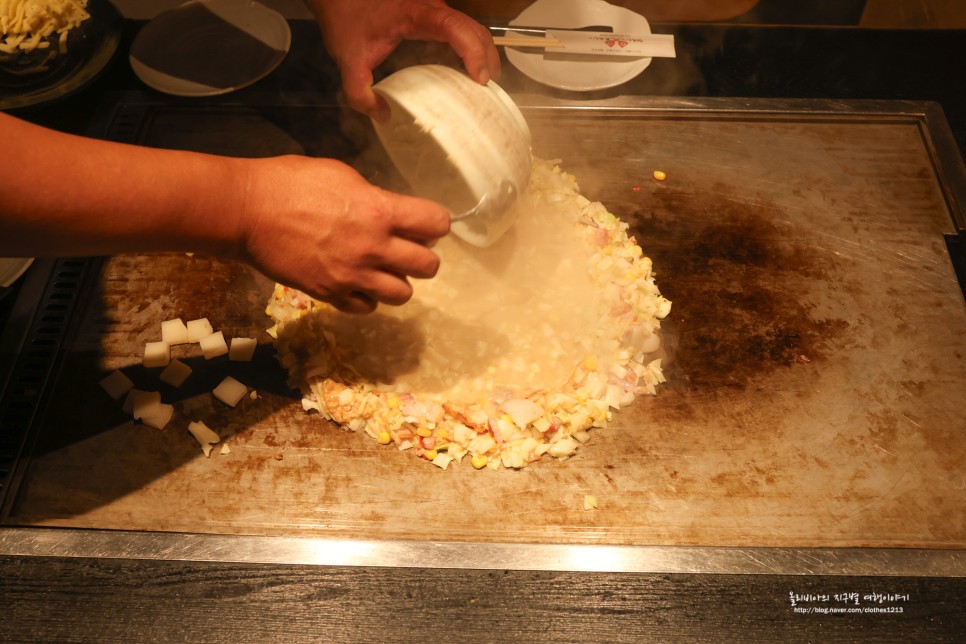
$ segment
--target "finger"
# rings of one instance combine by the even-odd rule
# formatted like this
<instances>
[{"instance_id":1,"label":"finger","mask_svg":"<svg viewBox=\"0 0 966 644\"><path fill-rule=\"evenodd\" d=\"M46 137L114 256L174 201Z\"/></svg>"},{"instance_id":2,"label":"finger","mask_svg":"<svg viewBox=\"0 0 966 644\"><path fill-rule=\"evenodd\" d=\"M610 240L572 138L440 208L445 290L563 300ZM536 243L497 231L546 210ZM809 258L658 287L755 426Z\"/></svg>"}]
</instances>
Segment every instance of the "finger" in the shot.
<instances>
[{"instance_id":1,"label":"finger","mask_svg":"<svg viewBox=\"0 0 966 644\"><path fill-rule=\"evenodd\" d=\"M487 30L485 35L488 39L491 46L487 48L488 69L489 69L491 78L495 81L499 80L502 74L502 65L500 53L494 43L492 34Z\"/></svg>"},{"instance_id":2,"label":"finger","mask_svg":"<svg viewBox=\"0 0 966 644\"><path fill-rule=\"evenodd\" d=\"M348 313L367 313L375 310L379 303L395 306L402 305L411 299L413 294L413 287L405 277L390 271L371 271L363 278L358 280L359 284L353 290L338 294L332 294L322 299L341 311Z\"/></svg>"},{"instance_id":3,"label":"finger","mask_svg":"<svg viewBox=\"0 0 966 644\"><path fill-rule=\"evenodd\" d=\"M370 312L376 308L376 300L360 289L351 291L335 291L323 286L320 290L309 285L292 284L291 287L302 291L307 295L317 300L328 303L342 312L359 314Z\"/></svg>"},{"instance_id":4,"label":"finger","mask_svg":"<svg viewBox=\"0 0 966 644\"><path fill-rule=\"evenodd\" d=\"M393 306L399 306L409 301L413 294L413 287L405 277L391 272L379 272L370 276L366 293L373 300Z\"/></svg>"},{"instance_id":5,"label":"finger","mask_svg":"<svg viewBox=\"0 0 966 644\"><path fill-rule=\"evenodd\" d=\"M370 69L365 66L354 63L341 64L342 85L346 100L350 107L364 114L375 117L381 116L385 119L381 122L388 121L388 105L372 91L373 76Z\"/></svg>"},{"instance_id":6,"label":"finger","mask_svg":"<svg viewBox=\"0 0 966 644\"><path fill-rule=\"evenodd\" d=\"M391 230L393 234L425 244L430 243L448 234L450 229L450 212L438 203L422 198L392 193L388 193L393 209Z\"/></svg>"},{"instance_id":7,"label":"finger","mask_svg":"<svg viewBox=\"0 0 966 644\"><path fill-rule=\"evenodd\" d=\"M486 60L486 69L489 73L489 79L484 80L470 75L476 80L482 84L486 84L487 80L491 79L495 81L499 80L502 71L500 54L493 40L493 36L487 28L477 23L475 24L478 36L483 43Z\"/></svg>"},{"instance_id":8,"label":"finger","mask_svg":"<svg viewBox=\"0 0 966 644\"><path fill-rule=\"evenodd\" d=\"M463 61L469 75L478 82L485 84L488 80L499 78L501 67L499 54L487 29L466 14L447 8L432 8L419 24L424 28L411 37L449 43Z\"/></svg>"},{"instance_id":9,"label":"finger","mask_svg":"<svg viewBox=\"0 0 966 644\"><path fill-rule=\"evenodd\" d=\"M373 312L377 307L377 301L369 295L360 291L355 291L344 296L334 297L327 298L327 301L340 311L351 314L367 314Z\"/></svg>"},{"instance_id":10,"label":"finger","mask_svg":"<svg viewBox=\"0 0 966 644\"><path fill-rule=\"evenodd\" d=\"M384 249L383 269L402 276L409 276L421 279L429 279L437 275L440 265L440 257L423 243L398 237L391 240Z\"/></svg>"}]
</instances>

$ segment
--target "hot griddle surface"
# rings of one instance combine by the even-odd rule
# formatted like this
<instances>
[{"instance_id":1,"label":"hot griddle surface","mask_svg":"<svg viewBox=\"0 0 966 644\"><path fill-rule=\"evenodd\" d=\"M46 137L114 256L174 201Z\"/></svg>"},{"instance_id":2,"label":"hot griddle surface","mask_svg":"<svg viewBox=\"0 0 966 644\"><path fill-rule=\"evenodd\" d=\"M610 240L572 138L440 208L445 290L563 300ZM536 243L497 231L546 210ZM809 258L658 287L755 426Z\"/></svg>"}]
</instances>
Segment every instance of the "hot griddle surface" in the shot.
<instances>
[{"instance_id":1,"label":"hot griddle surface","mask_svg":"<svg viewBox=\"0 0 966 644\"><path fill-rule=\"evenodd\" d=\"M921 122L911 117L793 112L775 116L714 110L672 110L527 108L537 156L561 159L587 195L624 219L654 262L660 288L675 304L664 328L668 383L622 412L570 461L544 461L520 471L476 471L465 465L443 471L305 414L273 357L263 309L273 286L243 265L176 255L115 257L106 262L48 402L30 461L7 520L9 524L220 533L323 535L346 538L684 545L966 547L966 423L961 404L966 378L966 309L942 239L954 229ZM144 109L139 143L255 155L302 151L343 157L382 185L396 185L383 156L371 148L367 125L332 108L161 108ZM128 422L97 386L99 378L120 367L141 387L156 388L156 375L138 367L144 343L158 338L162 319L207 317L228 336L256 336L261 344L254 364L207 362L194 353L183 356L198 371L183 389L160 388L180 413L163 432ZM231 454L205 458L185 430L188 418L201 418L228 436ZM231 409L211 401L207 391L229 373L257 388L258 397ZM597 495L599 510L583 510L584 494ZM665 183L650 178L656 168L668 173Z\"/></svg>"}]
</instances>

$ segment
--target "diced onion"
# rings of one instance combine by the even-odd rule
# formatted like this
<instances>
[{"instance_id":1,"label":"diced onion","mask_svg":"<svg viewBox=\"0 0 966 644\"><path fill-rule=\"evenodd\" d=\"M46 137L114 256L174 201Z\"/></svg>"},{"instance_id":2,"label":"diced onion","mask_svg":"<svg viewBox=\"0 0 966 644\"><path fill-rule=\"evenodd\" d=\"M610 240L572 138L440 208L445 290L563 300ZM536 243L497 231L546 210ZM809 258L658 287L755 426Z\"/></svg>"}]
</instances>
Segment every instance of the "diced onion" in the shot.
<instances>
[{"instance_id":1,"label":"diced onion","mask_svg":"<svg viewBox=\"0 0 966 644\"><path fill-rule=\"evenodd\" d=\"M181 318L163 321L161 327L162 341L171 346L188 343L188 332L187 327Z\"/></svg>"},{"instance_id":2,"label":"diced onion","mask_svg":"<svg viewBox=\"0 0 966 644\"><path fill-rule=\"evenodd\" d=\"M248 393L248 388L243 384L231 376L227 376L213 391L213 395L219 400L232 407L236 406L239 401Z\"/></svg>"},{"instance_id":3,"label":"diced onion","mask_svg":"<svg viewBox=\"0 0 966 644\"><path fill-rule=\"evenodd\" d=\"M229 350L222 331L218 331L210 334L198 341L206 361L219 356L227 354Z\"/></svg>"},{"instance_id":4,"label":"diced onion","mask_svg":"<svg viewBox=\"0 0 966 644\"><path fill-rule=\"evenodd\" d=\"M191 367L177 359L173 359L170 363L160 374L161 381L174 387L180 387L192 372Z\"/></svg>"},{"instance_id":5,"label":"diced onion","mask_svg":"<svg viewBox=\"0 0 966 644\"><path fill-rule=\"evenodd\" d=\"M115 370L110 374L99 382L102 388L113 400L119 400L127 394L133 387L133 383L124 373L119 370Z\"/></svg>"},{"instance_id":6,"label":"diced onion","mask_svg":"<svg viewBox=\"0 0 966 644\"><path fill-rule=\"evenodd\" d=\"M170 348L165 342L161 341L155 342L148 342L145 346L142 363L144 367L148 368L163 367L168 365L170 361Z\"/></svg>"},{"instance_id":7,"label":"diced onion","mask_svg":"<svg viewBox=\"0 0 966 644\"><path fill-rule=\"evenodd\" d=\"M173 405L162 403L160 392L132 390L132 415L135 420L139 420L149 426L159 429L163 429L173 416L174 410Z\"/></svg>"},{"instance_id":8,"label":"diced onion","mask_svg":"<svg viewBox=\"0 0 966 644\"><path fill-rule=\"evenodd\" d=\"M191 421L188 426L189 431L199 444L206 457L210 457L211 450L213 445L219 443L221 439L219 435L208 427L204 422L198 421Z\"/></svg>"},{"instance_id":9,"label":"diced onion","mask_svg":"<svg viewBox=\"0 0 966 644\"><path fill-rule=\"evenodd\" d=\"M206 318L197 319L189 321L186 326L187 332L187 337L189 342L198 342L213 333L213 328L208 319Z\"/></svg>"},{"instance_id":10,"label":"diced onion","mask_svg":"<svg viewBox=\"0 0 966 644\"><path fill-rule=\"evenodd\" d=\"M230 360L235 361L251 361L257 347L257 341L252 338L235 337L231 339L228 355Z\"/></svg>"}]
</instances>

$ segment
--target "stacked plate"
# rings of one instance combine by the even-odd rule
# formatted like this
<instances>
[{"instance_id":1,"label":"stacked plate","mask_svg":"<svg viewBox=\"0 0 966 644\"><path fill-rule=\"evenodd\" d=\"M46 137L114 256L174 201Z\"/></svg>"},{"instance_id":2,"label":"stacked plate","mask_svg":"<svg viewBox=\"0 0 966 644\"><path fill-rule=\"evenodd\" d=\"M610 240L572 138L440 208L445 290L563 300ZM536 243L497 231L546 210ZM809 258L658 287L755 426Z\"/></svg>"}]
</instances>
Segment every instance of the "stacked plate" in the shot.
<instances>
[{"instance_id":1,"label":"stacked plate","mask_svg":"<svg viewBox=\"0 0 966 644\"><path fill-rule=\"evenodd\" d=\"M9 287L16 282L33 262L33 258L0 258L0 287L4 288Z\"/></svg>"}]
</instances>

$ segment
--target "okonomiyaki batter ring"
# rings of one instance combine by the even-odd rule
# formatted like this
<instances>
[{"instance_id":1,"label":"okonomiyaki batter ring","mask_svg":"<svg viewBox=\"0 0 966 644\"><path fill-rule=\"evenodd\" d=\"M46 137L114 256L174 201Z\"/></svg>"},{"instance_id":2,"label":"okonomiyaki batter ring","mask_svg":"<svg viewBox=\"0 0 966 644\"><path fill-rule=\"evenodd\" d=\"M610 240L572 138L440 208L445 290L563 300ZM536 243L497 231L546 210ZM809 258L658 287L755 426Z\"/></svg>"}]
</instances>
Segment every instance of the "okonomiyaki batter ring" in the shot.
<instances>
[{"instance_id":1,"label":"okonomiyaki batter ring","mask_svg":"<svg viewBox=\"0 0 966 644\"><path fill-rule=\"evenodd\" d=\"M303 405L352 430L363 430L382 444L393 444L443 468L467 458L475 468L523 467L547 454L565 459L590 439L589 428L605 426L613 411L631 403L639 393L656 393L656 385L665 381L657 358L659 322L670 312L670 302L659 294L650 262L622 222L602 206L581 196L575 179L555 163L537 159L528 191L514 207L522 209L513 228L490 248L472 247L448 235L435 247L443 262L436 279L414 282L414 298L403 307L381 307L369 316L351 316L278 284L266 311L277 324L271 329L280 359L305 397Z\"/></svg>"}]
</instances>

